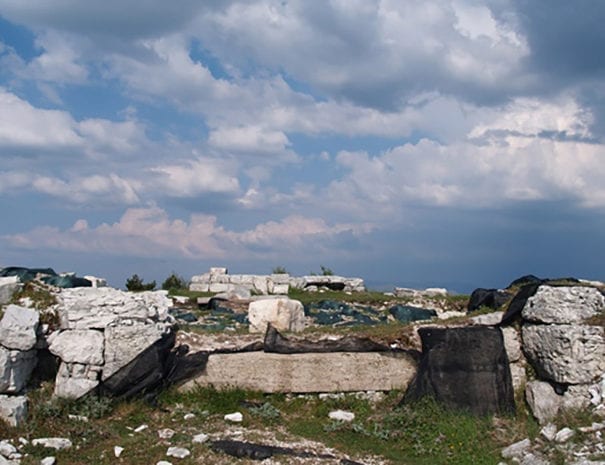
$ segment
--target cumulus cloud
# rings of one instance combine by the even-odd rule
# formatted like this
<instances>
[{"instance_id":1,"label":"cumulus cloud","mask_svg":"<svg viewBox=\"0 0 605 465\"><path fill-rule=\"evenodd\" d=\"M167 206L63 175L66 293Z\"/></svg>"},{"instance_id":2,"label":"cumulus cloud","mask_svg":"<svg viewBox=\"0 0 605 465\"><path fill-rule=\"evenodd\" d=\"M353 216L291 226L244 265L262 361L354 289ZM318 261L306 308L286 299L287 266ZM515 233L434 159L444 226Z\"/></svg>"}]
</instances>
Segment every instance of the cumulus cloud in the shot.
<instances>
[{"instance_id":1,"label":"cumulus cloud","mask_svg":"<svg viewBox=\"0 0 605 465\"><path fill-rule=\"evenodd\" d=\"M255 257L257 247L271 246L272 251L303 255L309 246L318 247L342 233L364 235L372 230L369 225L330 224L321 219L296 216L287 217L280 221L272 221L258 225L251 230L239 231L228 230L219 225L214 215L192 214L187 221L170 218L167 212L158 207L128 209L117 222L110 224L104 223L92 228L85 219L77 220L70 228L63 230L53 227L39 227L25 233L1 237L13 246L29 250L46 249L76 252L94 251L120 255L150 257L178 257L213 259L239 254L240 258Z\"/></svg>"}]
</instances>

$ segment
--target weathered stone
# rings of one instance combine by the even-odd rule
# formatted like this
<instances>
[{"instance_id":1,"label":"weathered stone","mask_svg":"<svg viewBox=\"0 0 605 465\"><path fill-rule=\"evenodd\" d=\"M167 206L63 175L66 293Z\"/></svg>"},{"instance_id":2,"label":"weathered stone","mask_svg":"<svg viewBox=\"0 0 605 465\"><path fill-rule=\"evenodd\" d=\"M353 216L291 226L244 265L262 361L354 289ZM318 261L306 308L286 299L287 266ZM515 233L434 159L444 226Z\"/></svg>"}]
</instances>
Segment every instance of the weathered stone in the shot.
<instances>
[{"instance_id":1,"label":"weathered stone","mask_svg":"<svg viewBox=\"0 0 605 465\"><path fill-rule=\"evenodd\" d=\"M11 426L16 427L21 426L26 419L28 411L27 406L28 401L26 396L12 396L0 395L0 417Z\"/></svg>"},{"instance_id":2,"label":"weathered stone","mask_svg":"<svg viewBox=\"0 0 605 465\"><path fill-rule=\"evenodd\" d=\"M239 423L243 421L243 414L240 412L235 412L233 413L224 415L224 420L232 422Z\"/></svg>"},{"instance_id":3,"label":"weathered stone","mask_svg":"<svg viewBox=\"0 0 605 465\"><path fill-rule=\"evenodd\" d=\"M210 437L208 434L202 433L200 433L194 436L193 435L192 441L193 443L200 444L204 443L208 441Z\"/></svg>"},{"instance_id":4,"label":"weathered stone","mask_svg":"<svg viewBox=\"0 0 605 465\"><path fill-rule=\"evenodd\" d=\"M56 438L40 438L32 440L32 445L55 449L58 450L68 449L72 447L72 442L67 438L60 438L54 437Z\"/></svg>"},{"instance_id":5,"label":"weathered stone","mask_svg":"<svg viewBox=\"0 0 605 465\"><path fill-rule=\"evenodd\" d=\"M35 367L37 362L36 351L34 350L24 351L10 350L0 347L0 393L18 393L26 386L31 374Z\"/></svg>"},{"instance_id":6,"label":"weathered stone","mask_svg":"<svg viewBox=\"0 0 605 465\"><path fill-rule=\"evenodd\" d=\"M520 441L510 445L502 450L501 453L502 457L508 459L516 458L518 459L525 455L528 451L531 446L531 441L528 439L524 439Z\"/></svg>"},{"instance_id":7,"label":"weathered stone","mask_svg":"<svg viewBox=\"0 0 605 465\"><path fill-rule=\"evenodd\" d=\"M545 379L559 383L572 384L589 383L602 375L605 371L605 328L596 326L574 325L539 325L525 324L522 329L523 348L528 359L539 375Z\"/></svg>"},{"instance_id":8,"label":"weathered stone","mask_svg":"<svg viewBox=\"0 0 605 465\"><path fill-rule=\"evenodd\" d=\"M549 423L543 427L540 431L540 435L545 439L550 442L554 441L557 432L557 428L555 424L551 423Z\"/></svg>"},{"instance_id":9,"label":"weathered stone","mask_svg":"<svg viewBox=\"0 0 605 465\"><path fill-rule=\"evenodd\" d=\"M520 360L523 356L521 344L521 338L518 330L513 327L505 327L501 329L503 335L505 348L509 362L516 362Z\"/></svg>"},{"instance_id":10,"label":"weathered stone","mask_svg":"<svg viewBox=\"0 0 605 465\"><path fill-rule=\"evenodd\" d=\"M471 312L483 307L491 308L496 310L503 306L513 296L508 290L488 289L478 288L473 291L469 299L467 310Z\"/></svg>"},{"instance_id":11,"label":"weathered stone","mask_svg":"<svg viewBox=\"0 0 605 465\"><path fill-rule=\"evenodd\" d=\"M53 456L50 456L46 457L40 461L40 465L55 465L56 463L56 458Z\"/></svg>"},{"instance_id":12,"label":"weathered stone","mask_svg":"<svg viewBox=\"0 0 605 465\"><path fill-rule=\"evenodd\" d=\"M555 436L554 441L558 443L562 443L566 442L574 436L575 432L571 429L567 427L565 427L557 432Z\"/></svg>"},{"instance_id":13,"label":"weathered stone","mask_svg":"<svg viewBox=\"0 0 605 465\"><path fill-rule=\"evenodd\" d=\"M57 397L71 399L78 399L89 393L99 385L100 371L101 367L88 366L88 365L61 363L56 379L55 384L54 395Z\"/></svg>"},{"instance_id":14,"label":"weathered stone","mask_svg":"<svg viewBox=\"0 0 605 465\"><path fill-rule=\"evenodd\" d=\"M540 424L546 424L552 420L558 413L564 399L556 393L551 385L547 382L534 380L527 383L526 390L526 399L533 416L537 419Z\"/></svg>"},{"instance_id":15,"label":"weathered stone","mask_svg":"<svg viewBox=\"0 0 605 465\"><path fill-rule=\"evenodd\" d=\"M35 310L15 305L9 305L5 310L4 315L0 321L0 344L6 348L24 351L33 349L36 344L37 338L36 333L39 321L39 314Z\"/></svg>"},{"instance_id":16,"label":"weathered stone","mask_svg":"<svg viewBox=\"0 0 605 465\"><path fill-rule=\"evenodd\" d=\"M277 299L271 299L254 301L249 304L248 317L250 323L249 332L264 333L269 323L277 329L281 331L301 332L305 326L305 321L304 308L301 302L286 298L279 298Z\"/></svg>"},{"instance_id":17,"label":"weathered stone","mask_svg":"<svg viewBox=\"0 0 605 465\"><path fill-rule=\"evenodd\" d=\"M172 305L172 301L167 296L167 291L126 292L111 288L75 288L63 290L58 296L60 301L59 312L62 329L103 329L113 322L121 318L150 319L156 321L164 321L169 319L168 310Z\"/></svg>"},{"instance_id":18,"label":"weathered stone","mask_svg":"<svg viewBox=\"0 0 605 465\"><path fill-rule=\"evenodd\" d=\"M570 324L579 323L604 311L605 307L605 296L596 288L578 286L568 287L557 287L541 285L532 297L528 298L522 312L523 319L531 322L551 324Z\"/></svg>"},{"instance_id":19,"label":"weathered stone","mask_svg":"<svg viewBox=\"0 0 605 465\"><path fill-rule=\"evenodd\" d=\"M0 277L0 305L4 305L10 302L14 293L21 287L18 276L10 276L8 277Z\"/></svg>"},{"instance_id":20,"label":"weathered stone","mask_svg":"<svg viewBox=\"0 0 605 465\"><path fill-rule=\"evenodd\" d=\"M182 386L183 390L192 389L199 385L220 388L234 387L271 393L280 392L307 393L319 392L384 391L406 388L416 372L416 363L410 355L401 352L387 353L316 353L287 355L259 352L228 354L211 354L204 372Z\"/></svg>"},{"instance_id":21,"label":"weathered stone","mask_svg":"<svg viewBox=\"0 0 605 465\"><path fill-rule=\"evenodd\" d=\"M510 363L509 367L510 369L512 380L513 389L516 391L526 385L527 377L526 372L525 365L519 362Z\"/></svg>"},{"instance_id":22,"label":"weathered stone","mask_svg":"<svg viewBox=\"0 0 605 465\"><path fill-rule=\"evenodd\" d=\"M103 331L83 329L76 329L64 331L54 335L49 341L49 349L51 353L59 357L63 362L96 365L103 365L104 361L104 336Z\"/></svg>"},{"instance_id":23,"label":"weathered stone","mask_svg":"<svg viewBox=\"0 0 605 465\"><path fill-rule=\"evenodd\" d=\"M105 364L103 368L102 380L106 380L120 369L132 361L142 352L160 339L171 330L171 325L167 325L162 323L151 324L141 321L129 319L116 321L105 329Z\"/></svg>"},{"instance_id":24,"label":"weathered stone","mask_svg":"<svg viewBox=\"0 0 605 465\"><path fill-rule=\"evenodd\" d=\"M514 396L511 375L501 332L499 328L479 326L456 328L425 327L418 330L422 343L422 356L416 377L405 394L404 403L413 402L425 396L431 397L450 408L465 410L477 415L487 415L501 413L511 413L515 411Z\"/></svg>"},{"instance_id":25,"label":"weathered stone","mask_svg":"<svg viewBox=\"0 0 605 465\"><path fill-rule=\"evenodd\" d=\"M470 318L471 324L476 325L490 326L494 326L498 324L501 320L504 312L498 311L492 313L477 315Z\"/></svg>"},{"instance_id":26,"label":"weathered stone","mask_svg":"<svg viewBox=\"0 0 605 465\"><path fill-rule=\"evenodd\" d=\"M189 456L190 455L190 451L188 449L180 447L169 447L166 454L167 456L172 457L183 459Z\"/></svg>"},{"instance_id":27,"label":"weathered stone","mask_svg":"<svg viewBox=\"0 0 605 465\"><path fill-rule=\"evenodd\" d=\"M94 276L88 275L83 277L86 279L91 282L92 287L97 288L103 287L107 287L107 281L103 278L99 278Z\"/></svg>"},{"instance_id":28,"label":"weathered stone","mask_svg":"<svg viewBox=\"0 0 605 465\"><path fill-rule=\"evenodd\" d=\"M356 415L352 412L340 410L330 411L328 417L333 420L337 421L346 422L350 422L354 420Z\"/></svg>"}]
</instances>

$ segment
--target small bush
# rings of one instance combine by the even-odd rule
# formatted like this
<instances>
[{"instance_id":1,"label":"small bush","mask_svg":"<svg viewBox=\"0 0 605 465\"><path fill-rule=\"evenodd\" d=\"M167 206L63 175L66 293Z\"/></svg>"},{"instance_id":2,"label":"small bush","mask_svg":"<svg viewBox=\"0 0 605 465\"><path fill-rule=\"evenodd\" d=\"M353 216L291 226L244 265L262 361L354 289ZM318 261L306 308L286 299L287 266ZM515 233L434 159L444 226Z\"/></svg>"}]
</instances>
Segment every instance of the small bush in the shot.
<instances>
[{"instance_id":1,"label":"small bush","mask_svg":"<svg viewBox=\"0 0 605 465\"><path fill-rule=\"evenodd\" d=\"M125 284L128 291L135 292L143 291L147 291L155 289L156 285L155 280L149 283L144 283L140 277L136 274L127 279L126 284Z\"/></svg>"},{"instance_id":2,"label":"small bush","mask_svg":"<svg viewBox=\"0 0 605 465\"><path fill-rule=\"evenodd\" d=\"M163 290L167 290L169 291L173 290L188 289L188 282L181 276L173 272L162 284L161 287Z\"/></svg>"},{"instance_id":3,"label":"small bush","mask_svg":"<svg viewBox=\"0 0 605 465\"><path fill-rule=\"evenodd\" d=\"M277 266L272 269L272 274L288 274L288 272L285 267L281 266Z\"/></svg>"}]
</instances>

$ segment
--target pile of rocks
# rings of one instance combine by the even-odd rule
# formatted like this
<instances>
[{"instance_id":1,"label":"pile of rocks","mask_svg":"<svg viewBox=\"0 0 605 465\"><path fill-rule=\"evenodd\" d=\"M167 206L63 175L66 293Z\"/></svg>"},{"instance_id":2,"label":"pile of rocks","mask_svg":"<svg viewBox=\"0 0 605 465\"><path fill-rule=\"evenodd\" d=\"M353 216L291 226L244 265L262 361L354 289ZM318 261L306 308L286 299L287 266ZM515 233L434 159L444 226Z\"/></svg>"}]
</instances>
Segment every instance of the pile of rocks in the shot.
<instances>
[{"instance_id":1,"label":"pile of rocks","mask_svg":"<svg viewBox=\"0 0 605 465\"><path fill-rule=\"evenodd\" d=\"M236 291L243 288L257 294L287 294L290 288L312 291L316 291L323 288L348 292L360 292L365 290L364 280L360 278L351 278L333 275L325 276L313 276L293 277L286 273L266 275L244 274L229 274L226 268L212 267L207 273L191 277L190 291L222 293Z\"/></svg>"}]
</instances>

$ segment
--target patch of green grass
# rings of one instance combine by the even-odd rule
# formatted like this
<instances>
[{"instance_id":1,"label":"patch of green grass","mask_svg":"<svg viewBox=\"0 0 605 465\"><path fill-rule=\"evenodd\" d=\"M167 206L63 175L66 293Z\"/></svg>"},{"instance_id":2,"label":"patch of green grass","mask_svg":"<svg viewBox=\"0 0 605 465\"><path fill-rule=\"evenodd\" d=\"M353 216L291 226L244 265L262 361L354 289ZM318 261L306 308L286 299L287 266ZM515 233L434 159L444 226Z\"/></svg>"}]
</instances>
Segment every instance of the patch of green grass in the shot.
<instances>
[{"instance_id":1,"label":"patch of green grass","mask_svg":"<svg viewBox=\"0 0 605 465\"><path fill-rule=\"evenodd\" d=\"M23 284L21 289L16 292L11 299L11 303L18 305L20 300L26 298L30 299L34 308L38 310L45 310L57 303L56 296L49 291L44 285L38 284L33 281Z\"/></svg>"}]
</instances>

